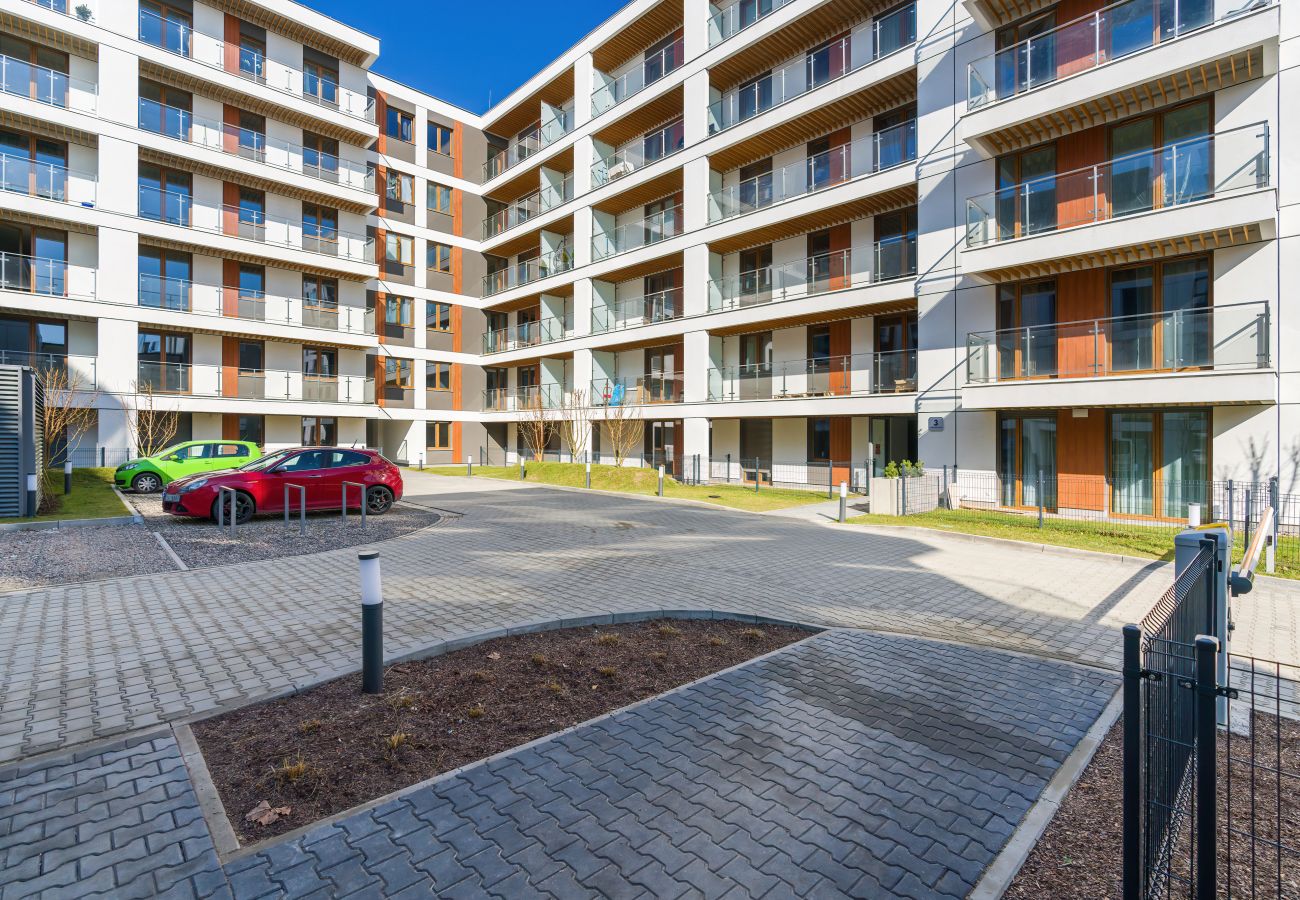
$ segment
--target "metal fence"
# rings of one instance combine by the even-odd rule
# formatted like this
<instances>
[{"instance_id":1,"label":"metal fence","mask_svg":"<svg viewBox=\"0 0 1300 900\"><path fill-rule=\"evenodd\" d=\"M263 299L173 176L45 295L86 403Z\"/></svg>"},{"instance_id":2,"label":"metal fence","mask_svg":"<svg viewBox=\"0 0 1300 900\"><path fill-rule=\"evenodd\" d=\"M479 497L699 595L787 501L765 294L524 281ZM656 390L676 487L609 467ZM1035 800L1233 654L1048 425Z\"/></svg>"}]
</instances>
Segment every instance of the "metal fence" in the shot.
<instances>
[{"instance_id":1,"label":"metal fence","mask_svg":"<svg viewBox=\"0 0 1300 900\"><path fill-rule=\"evenodd\" d=\"M68 450L62 447L55 447L51 454L50 467L61 468L69 458L74 468L107 467L116 467L138 456L128 448L89 447Z\"/></svg>"}]
</instances>

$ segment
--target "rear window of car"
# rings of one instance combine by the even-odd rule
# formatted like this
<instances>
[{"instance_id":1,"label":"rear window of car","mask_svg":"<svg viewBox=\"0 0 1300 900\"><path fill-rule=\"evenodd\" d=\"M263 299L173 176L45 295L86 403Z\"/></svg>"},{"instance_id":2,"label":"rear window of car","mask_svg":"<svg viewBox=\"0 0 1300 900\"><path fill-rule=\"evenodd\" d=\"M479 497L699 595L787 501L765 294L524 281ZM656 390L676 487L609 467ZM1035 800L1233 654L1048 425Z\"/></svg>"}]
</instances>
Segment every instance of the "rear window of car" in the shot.
<instances>
[{"instance_id":1,"label":"rear window of car","mask_svg":"<svg viewBox=\"0 0 1300 900\"><path fill-rule=\"evenodd\" d=\"M239 444L220 444L215 446L215 457L245 457L249 455L249 450L247 446Z\"/></svg>"},{"instance_id":2,"label":"rear window of car","mask_svg":"<svg viewBox=\"0 0 1300 900\"><path fill-rule=\"evenodd\" d=\"M334 468L365 465L371 464L372 460L368 455L348 450L333 450L330 466Z\"/></svg>"}]
</instances>

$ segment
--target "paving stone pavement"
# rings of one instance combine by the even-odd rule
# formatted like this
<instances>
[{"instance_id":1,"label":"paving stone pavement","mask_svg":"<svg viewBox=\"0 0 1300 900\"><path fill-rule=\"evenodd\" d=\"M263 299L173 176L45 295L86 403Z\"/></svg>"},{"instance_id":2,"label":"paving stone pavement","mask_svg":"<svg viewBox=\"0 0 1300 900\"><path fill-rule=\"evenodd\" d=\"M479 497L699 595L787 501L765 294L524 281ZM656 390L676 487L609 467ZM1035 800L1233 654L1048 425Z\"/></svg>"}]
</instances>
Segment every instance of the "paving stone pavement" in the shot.
<instances>
[{"instance_id":1,"label":"paving stone pavement","mask_svg":"<svg viewBox=\"0 0 1300 900\"><path fill-rule=\"evenodd\" d=\"M603 613L671 609L714 609L980 643L1118 668L1120 625L1140 618L1170 582L1169 567L1095 557L1069 557L912 534L903 536L651 499L523 486L497 481L412 474L407 473L408 499L465 514L447 525L382 543L387 653L413 652L444 639L532 621ZM349 548L309 556L75 584L0 596L0 763L142 728L289 690L359 666L357 549ZM1296 592L1288 585L1281 620L1257 631L1295 636ZM1272 589L1257 587L1249 602L1265 604Z\"/></svg>"},{"instance_id":2,"label":"paving stone pavement","mask_svg":"<svg viewBox=\"0 0 1300 900\"><path fill-rule=\"evenodd\" d=\"M79 897L106 886L114 897L139 895L265 897L842 897L964 897L1119 685L1114 673L1023 656L901 636L835 629L767 657L419 787L367 809L235 857L220 872L174 745L168 737L0 773L0 802L14 792L16 812L0 822L0 900L10 900L52 883ZM88 810L82 826L61 817L74 806Z\"/></svg>"}]
</instances>

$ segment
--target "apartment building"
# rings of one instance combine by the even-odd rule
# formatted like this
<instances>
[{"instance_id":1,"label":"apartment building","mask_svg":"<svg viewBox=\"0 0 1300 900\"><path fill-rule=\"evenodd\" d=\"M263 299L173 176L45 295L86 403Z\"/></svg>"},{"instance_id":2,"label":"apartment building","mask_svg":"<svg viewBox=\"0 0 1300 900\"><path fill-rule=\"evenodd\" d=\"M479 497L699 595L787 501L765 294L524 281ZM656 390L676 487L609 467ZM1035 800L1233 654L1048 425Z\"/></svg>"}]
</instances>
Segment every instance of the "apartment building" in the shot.
<instances>
[{"instance_id":1,"label":"apartment building","mask_svg":"<svg viewBox=\"0 0 1300 900\"><path fill-rule=\"evenodd\" d=\"M1291 487L1300 457L1295 337L1279 286L1297 283L1295 191L1285 176L1297 117L1283 100L1296 75L1279 64L1300 31L1294 4L1232 0L988 0L885 2L854 0L634 0L480 117L367 71L380 49L372 37L286 1L0 0L4 121L2 353L46 354L94 377L101 413L94 448L128 446L128 422L142 403L177 403L193 436L240 435L270 443L363 442L410 463L518 453L528 408L590 408L592 452L609 456L608 417L645 419L644 458L687 474L770 482L778 465L856 483L903 458L996 475L991 504L1036 505L1041 473L1089 486L1069 504L1178 518L1207 479L1279 476Z\"/></svg>"}]
</instances>

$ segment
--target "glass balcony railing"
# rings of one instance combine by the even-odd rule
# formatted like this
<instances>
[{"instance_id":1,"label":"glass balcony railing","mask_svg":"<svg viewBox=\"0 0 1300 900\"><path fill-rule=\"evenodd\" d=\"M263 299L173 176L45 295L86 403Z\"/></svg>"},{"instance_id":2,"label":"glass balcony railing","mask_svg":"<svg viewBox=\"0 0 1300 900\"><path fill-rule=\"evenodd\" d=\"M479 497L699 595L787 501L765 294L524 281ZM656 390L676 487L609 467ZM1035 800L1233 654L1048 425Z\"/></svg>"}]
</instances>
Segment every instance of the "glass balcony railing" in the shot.
<instances>
[{"instance_id":1,"label":"glass balcony railing","mask_svg":"<svg viewBox=\"0 0 1300 900\"><path fill-rule=\"evenodd\" d=\"M227 72L272 89L369 123L375 123L375 102L365 91L359 92L342 86L334 79L318 72L304 70L267 57L255 50L226 42L220 38L196 31L189 25L176 19L164 18L149 10L139 9L138 39L142 42L215 69Z\"/></svg>"},{"instance_id":2,"label":"glass balcony railing","mask_svg":"<svg viewBox=\"0 0 1300 900\"><path fill-rule=\"evenodd\" d=\"M708 45L712 47L731 37L787 5L794 0L739 0L708 17Z\"/></svg>"},{"instance_id":3,"label":"glass balcony railing","mask_svg":"<svg viewBox=\"0 0 1300 900\"><path fill-rule=\"evenodd\" d=\"M514 263L483 277L484 296L488 296L570 270L573 266L573 258L571 253L566 247L551 253Z\"/></svg>"},{"instance_id":4,"label":"glass balcony railing","mask_svg":"<svg viewBox=\"0 0 1300 900\"><path fill-rule=\"evenodd\" d=\"M557 185L548 185L540 190L512 202L502 209L487 217L483 221L484 239L490 239L539 215L573 199L573 179L570 173Z\"/></svg>"},{"instance_id":5,"label":"glass balcony railing","mask_svg":"<svg viewBox=\"0 0 1300 900\"><path fill-rule=\"evenodd\" d=\"M485 411L502 412L512 412L538 408L557 409L562 405L563 393L558 385L536 385L515 388L497 389L488 389L483 392L483 407Z\"/></svg>"},{"instance_id":6,"label":"glass balcony railing","mask_svg":"<svg viewBox=\"0 0 1300 900\"><path fill-rule=\"evenodd\" d=\"M620 148L608 157L598 159L591 169L593 187L598 187L632 173L680 151L684 146L683 123L679 120L663 128L645 135Z\"/></svg>"},{"instance_id":7,"label":"glass balcony railing","mask_svg":"<svg viewBox=\"0 0 1300 900\"><path fill-rule=\"evenodd\" d=\"M684 402L684 375L680 372L653 372L635 376L592 379L589 405L596 407L635 406Z\"/></svg>"},{"instance_id":8,"label":"glass balcony railing","mask_svg":"<svg viewBox=\"0 0 1300 900\"><path fill-rule=\"evenodd\" d=\"M138 188L140 218L191 228L358 262L374 262L373 240L365 235L341 231L331 226L273 216L253 207L215 204L197 201L189 193L141 184Z\"/></svg>"},{"instance_id":9,"label":"glass balcony railing","mask_svg":"<svg viewBox=\"0 0 1300 900\"><path fill-rule=\"evenodd\" d=\"M504 329L485 332L483 336L483 352L487 354L527 348L560 340L568 336L561 322L557 319L547 319L531 322L523 323Z\"/></svg>"},{"instance_id":10,"label":"glass balcony railing","mask_svg":"<svg viewBox=\"0 0 1300 900\"><path fill-rule=\"evenodd\" d=\"M864 286L883 281L915 276L915 236L904 237L884 239L869 247L830 252L783 264L746 271L709 281L709 310L714 311L779 302Z\"/></svg>"},{"instance_id":11,"label":"glass balcony railing","mask_svg":"<svg viewBox=\"0 0 1300 900\"><path fill-rule=\"evenodd\" d=\"M94 390L97 386L97 361L95 357L58 354L38 353L0 349L0 365L13 365L30 367L40 373L53 372L58 374L54 384L61 385L64 389L83 390Z\"/></svg>"},{"instance_id":12,"label":"glass balcony railing","mask_svg":"<svg viewBox=\"0 0 1300 900\"><path fill-rule=\"evenodd\" d=\"M683 39L679 39L645 60L639 60L626 70L612 77L593 92L591 100L592 116L598 116L679 68L685 60Z\"/></svg>"},{"instance_id":13,"label":"glass balcony railing","mask_svg":"<svg viewBox=\"0 0 1300 900\"><path fill-rule=\"evenodd\" d=\"M1190 308L1061 323L1052 323L968 334L967 382L975 384L1032 379L1089 378L1136 374L1259 369L1270 366L1270 312L1266 301Z\"/></svg>"},{"instance_id":14,"label":"glass balcony railing","mask_svg":"<svg viewBox=\"0 0 1300 900\"><path fill-rule=\"evenodd\" d=\"M1270 143L1267 122L1172 143L1163 147L1123 156L1101 164L1041 178L968 199L966 245L979 247L1261 188L1270 185Z\"/></svg>"},{"instance_id":15,"label":"glass balcony railing","mask_svg":"<svg viewBox=\"0 0 1300 900\"><path fill-rule=\"evenodd\" d=\"M274 294L237 286L224 286L141 272L138 277L138 305L201 315L226 317L276 324L315 328L351 334L375 334L373 310L337 304L324 305L300 298Z\"/></svg>"},{"instance_id":16,"label":"glass balcony railing","mask_svg":"<svg viewBox=\"0 0 1300 900\"><path fill-rule=\"evenodd\" d=\"M15 155L0 154L0 190L32 197L76 204L87 207L94 207L96 203L97 177L92 174L71 170L59 164L33 160Z\"/></svg>"},{"instance_id":17,"label":"glass balcony railing","mask_svg":"<svg viewBox=\"0 0 1300 900\"><path fill-rule=\"evenodd\" d=\"M71 297L81 299L94 298L96 294L96 272L94 268L70 264L63 260L0 252L0 290L29 293L55 297Z\"/></svg>"},{"instance_id":18,"label":"glass balcony railing","mask_svg":"<svg viewBox=\"0 0 1300 900\"><path fill-rule=\"evenodd\" d=\"M485 182L501 174L539 152L552 143L570 132L574 126L574 118L570 104L553 118L539 126L511 140L505 147L490 155L483 168Z\"/></svg>"},{"instance_id":19,"label":"glass balcony railing","mask_svg":"<svg viewBox=\"0 0 1300 900\"><path fill-rule=\"evenodd\" d=\"M995 101L1012 97L1170 41L1214 23L1215 3L1211 0L1123 0L976 60L968 65L968 108L975 109ZM1227 15L1225 19L1269 4L1272 0L1259 0L1245 5Z\"/></svg>"},{"instance_id":20,"label":"glass balcony railing","mask_svg":"<svg viewBox=\"0 0 1300 900\"><path fill-rule=\"evenodd\" d=\"M97 108L97 88L95 83L72 77L68 74L5 55L0 55L0 90L7 94L55 107L95 115Z\"/></svg>"},{"instance_id":21,"label":"glass balcony railing","mask_svg":"<svg viewBox=\"0 0 1300 900\"><path fill-rule=\"evenodd\" d=\"M634 222L615 227L612 232L595 234L592 240L593 259L601 259L642 247L658 243L681 234L683 227L682 207L671 207L661 212L656 213Z\"/></svg>"},{"instance_id":22,"label":"glass balcony railing","mask_svg":"<svg viewBox=\"0 0 1300 900\"><path fill-rule=\"evenodd\" d=\"M234 368L215 364L198 364L152 360L138 360L136 392L183 394L192 396L263 400L361 404L374 402L371 380L361 375L317 375L295 371L238 367Z\"/></svg>"},{"instance_id":23,"label":"glass balcony railing","mask_svg":"<svg viewBox=\"0 0 1300 900\"><path fill-rule=\"evenodd\" d=\"M866 353L820 358L709 368L708 373L708 400L715 402L747 400L800 399L852 395L912 392L916 390L916 350L903 350L878 353Z\"/></svg>"},{"instance_id":24,"label":"glass balcony railing","mask_svg":"<svg viewBox=\"0 0 1300 900\"><path fill-rule=\"evenodd\" d=\"M916 161L915 121L908 121L856 141L838 146L800 161L754 177L709 195L708 219L713 222L745 214L796 197L833 187L859 177Z\"/></svg>"},{"instance_id":25,"label":"glass balcony railing","mask_svg":"<svg viewBox=\"0 0 1300 900\"><path fill-rule=\"evenodd\" d=\"M676 319L682 315L682 291L675 288L651 293L633 299L618 301L608 306L597 306L592 308L591 330L594 334L636 327Z\"/></svg>"},{"instance_id":26,"label":"glass balcony railing","mask_svg":"<svg viewBox=\"0 0 1300 900\"><path fill-rule=\"evenodd\" d=\"M319 180L370 191L374 190L374 173L365 165L343 160L334 155L268 136L264 133L194 116L192 112L140 97L138 123L141 129L177 140L218 151L284 170L300 173Z\"/></svg>"},{"instance_id":27,"label":"glass balcony railing","mask_svg":"<svg viewBox=\"0 0 1300 900\"><path fill-rule=\"evenodd\" d=\"M754 81L729 91L708 108L708 127L711 134L727 129L842 77L915 42L915 6L910 4L873 21L871 26L813 50L804 57Z\"/></svg>"}]
</instances>

